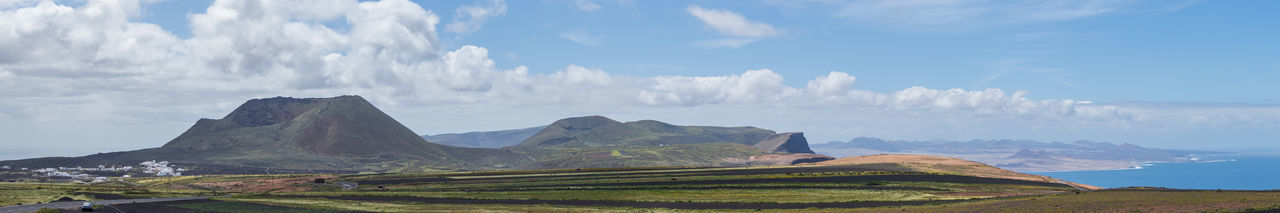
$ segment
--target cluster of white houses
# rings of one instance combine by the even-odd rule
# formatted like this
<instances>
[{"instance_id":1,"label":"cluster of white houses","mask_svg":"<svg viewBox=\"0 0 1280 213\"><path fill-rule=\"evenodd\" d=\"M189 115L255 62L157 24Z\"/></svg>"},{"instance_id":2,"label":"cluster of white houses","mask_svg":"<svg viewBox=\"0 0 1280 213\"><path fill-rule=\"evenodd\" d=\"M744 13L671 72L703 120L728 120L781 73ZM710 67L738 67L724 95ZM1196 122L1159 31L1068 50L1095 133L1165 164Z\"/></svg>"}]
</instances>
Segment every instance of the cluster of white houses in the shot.
<instances>
[{"instance_id":1,"label":"cluster of white houses","mask_svg":"<svg viewBox=\"0 0 1280 213\"><path fill-rule=\"evenodd\" d=\"M109 177L99 177L84 173L87 172L125 172L134 171L135 167L131 166L116 166L108 167L100 164L97 168L91 167L87 168L81 167L68 167L46 168L31 170L27 168L20 168L19 171L32 171L32 176L55 177L68 177L74 179L83 181L100 182L109 180ZM150 161L145 161L139 164L143 168L139 168L143 174L153 174L156 176L182 176L182 171L186 171L185 169L172 167L168 161L158 161L152 160ZM11 170L11 166L0 166L0 170ZM126 174L120 178L127 178L131 176Z\"/></svg>"}]
</instances>

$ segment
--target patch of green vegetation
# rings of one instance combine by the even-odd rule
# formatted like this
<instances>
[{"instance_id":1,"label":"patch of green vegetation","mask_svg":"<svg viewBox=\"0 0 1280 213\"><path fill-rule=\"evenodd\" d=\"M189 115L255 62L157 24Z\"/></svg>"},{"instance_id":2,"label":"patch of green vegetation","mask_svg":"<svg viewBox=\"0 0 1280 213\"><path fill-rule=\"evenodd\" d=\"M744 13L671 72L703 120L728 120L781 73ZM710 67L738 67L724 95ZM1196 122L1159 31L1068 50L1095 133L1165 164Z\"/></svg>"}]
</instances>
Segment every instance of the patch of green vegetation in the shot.
<instances>
[{"instance_id":1,"label":"patch of green vegetation","mask_svg":"<svg viewBox=\"0 0 1280 213\"><path fill-rule=\"evenodd\" d=\"M98 185L67 183L11 183L5 182L0 184L0 206L9 206L23 204L45 203L66 197L78 200L97 200L92 194L116 194L124 197L137 198L193 196L208 192L206 191L144 187L124 187L108 185Z\"/></svg>"},{"instance_id":2,"label":"patch of green vegetation","mask_svg":"<svg viewBox=\"0 0 1280 213\"><path fill-rule=\"evenodd\" d=\"M63 211L56 209L42 208L38 210L33 213L59 213Z\"/></svg>"},{"instance_id":3,"label":"patch of green vegetation","mask_svg":"<svg viewBox=\"0 0 1280 213\"><path fill-rule=\"evenodd\" d=\"M97 187L79 184L71 184L61 183L57 184L19 183L0 183L0 206L10 206L22 204L27 204L46 203L57 200L63 197L68 197L77 200L91 200L90 197L83 194L85 192L100 191L114 188Z\"/></svg>"}]
</instances>

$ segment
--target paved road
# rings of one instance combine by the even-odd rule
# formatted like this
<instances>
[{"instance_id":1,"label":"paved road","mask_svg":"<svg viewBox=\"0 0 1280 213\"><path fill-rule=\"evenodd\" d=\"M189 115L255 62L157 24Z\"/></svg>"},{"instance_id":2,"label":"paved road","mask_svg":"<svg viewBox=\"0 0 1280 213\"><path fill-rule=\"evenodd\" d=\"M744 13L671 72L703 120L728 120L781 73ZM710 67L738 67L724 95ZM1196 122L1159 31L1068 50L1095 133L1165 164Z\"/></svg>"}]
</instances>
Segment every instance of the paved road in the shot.
<instances>
[{"instance_id":1,"label":"paved road","mask_svg":"<svg viewBox=\"0 0 1280 213\"><path fill-rule=\"evenodd\" d=\"M59 209L77 209L86 201L66 201L64 202L54 202L42 204L23 205L17 206L0 207L0 213L24 213L37 211L42 208ZM90 201L95 205L126 204L129 203L137 203L160 202L170 201L193 200L206 199L214 196L200 196L198 197L184 197L162 198L134 199L108 200Z\"/></svg>"}]
</instances>

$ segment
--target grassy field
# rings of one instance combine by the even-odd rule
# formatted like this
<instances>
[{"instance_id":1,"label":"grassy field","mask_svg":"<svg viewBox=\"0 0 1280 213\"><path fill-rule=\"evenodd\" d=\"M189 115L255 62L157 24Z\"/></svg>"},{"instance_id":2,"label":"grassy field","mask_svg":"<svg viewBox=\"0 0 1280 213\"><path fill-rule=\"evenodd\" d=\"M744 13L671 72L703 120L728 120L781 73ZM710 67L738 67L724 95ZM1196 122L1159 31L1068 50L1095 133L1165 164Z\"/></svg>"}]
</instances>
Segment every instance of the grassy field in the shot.
<instances>
[{"instance_id":1,"label":"grassy field","mask_svg":"<svg viewBox=\"0 0 1280 213\"><path fill-rule=\"evenodd\" d=\"M210 193L207 191L140 186L136 187L125 187L108 184L97 184L45 183L16 183L0 182L0 206L7 206L23 204L47 203L65 197L77 200L96 200L100 197L119 198L141 198L195 196Z\"/></svg>"},{"instance_id":2,"label":"grassy field","mask_svg":"<svg viewBox=\"0 0 1280 213\"><path fill-rule=\"evenodd\" d=\"M1232 212L1280 209L1280 191L1203 191L1136 188L1084 191L1059 183L969 176L943 172L920 171L894 164L858 164L854 165L831 165L713 168L673 167L618 168L511 171L334 175L319 174L263 175L216 175L173 178L133 178L127 183L89 185L81 184L0 183L0 203L7 206L19 203L47 202L58 198L93 199L203 195L213 193L234 195L203 201L117 205L121 208L172 208L198 211L323 212L327 211L402 212L596 212L743 211L840 212L1199 212ZM354 190L343 190L332 182L359 183ZM312 183L317 177L332 181L327 184Z\"/></svg>"},{"instance_id":3,"label":"grassy field","mask_svg":"<svg viewBox=\"0 0 1280 213\"><path fill-rule=\"evenodd\" d=\"M347 191L307 191L272 193L229 198L257 202L277 202L290 201L308 208L353 210L347 201L376 206L441 205L454 209L468 207L472 210L492 210L513 205L564 208L559 210L570 211L582 208L603 208L607 210L627 211L641 209L682 209L686 210L727 209L803 209L809 206L846 207L917 205L935 202L959 202L972 199L1074 192L1074 188L1061 184L1019 180L987 178L915 171L889 164L862 165L714 168L657 167L642 169L597 169L421 174L357 175L343 177L344 181L360 183L359 189ZM383 211L373 207L364 207L370 211Z\"/></svg>"}]
</instances>

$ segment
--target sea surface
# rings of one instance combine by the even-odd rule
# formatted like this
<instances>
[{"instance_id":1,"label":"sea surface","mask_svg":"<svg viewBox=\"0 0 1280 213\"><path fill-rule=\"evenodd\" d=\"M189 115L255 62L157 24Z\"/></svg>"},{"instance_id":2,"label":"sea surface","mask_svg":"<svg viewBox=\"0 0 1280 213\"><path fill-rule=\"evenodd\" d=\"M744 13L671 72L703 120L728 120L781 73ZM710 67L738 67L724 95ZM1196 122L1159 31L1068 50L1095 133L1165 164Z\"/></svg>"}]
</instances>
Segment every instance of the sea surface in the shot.
<instances>
[{"instance_id":1,"label":"sea surface","mask_svg":"<svg viewBox=\"0 0 1280 213\"><path fill-rule=\"evenodd\" d=\"M1148 163L1133 169L1093 171L1041 172L1026 172L1032 174L1043 175L1074 182L1108 188L1139 186L1161 187L1185 189L1222 189L1265 190L1280 189L1280 155L1220 155L1216 156L1200 156L1197 162L1153 163Z\"/></svg>"}]
</instances>

